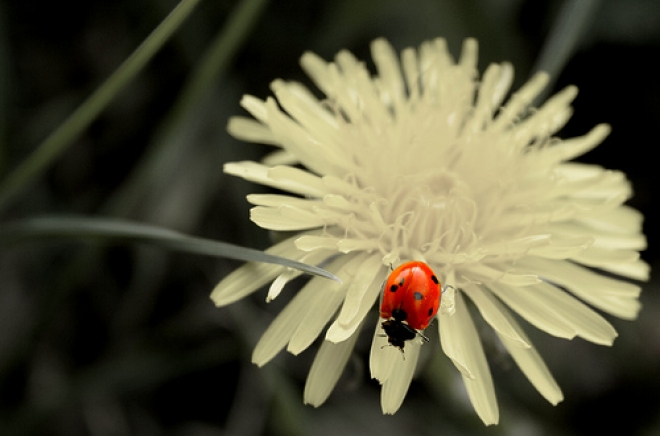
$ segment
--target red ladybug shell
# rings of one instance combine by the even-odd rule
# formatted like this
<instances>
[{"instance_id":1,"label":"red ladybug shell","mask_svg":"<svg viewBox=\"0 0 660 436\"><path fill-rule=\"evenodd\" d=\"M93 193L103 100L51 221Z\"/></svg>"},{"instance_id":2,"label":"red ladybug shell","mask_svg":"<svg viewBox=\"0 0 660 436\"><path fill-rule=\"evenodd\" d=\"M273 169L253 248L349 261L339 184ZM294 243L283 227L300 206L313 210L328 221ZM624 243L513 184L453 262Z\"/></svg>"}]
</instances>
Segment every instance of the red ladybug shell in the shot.
<instances>
[{"instance_id":1,"label":"red ladybug shell","mask_svg":"<svg viewBox=\"0 0 660 436\"><path fill-rule=\"evenodd\" d=\"M392 271L384 285L380 316L386 319L383 323L383 327L389 338L389 343L401 349L406 340L413 339L417 334L416 330L425 329L436 314L440 305L441 291L441 284L429 266L425 263L417 261L412 261L403 264Z\"/></svg>"}]
</instances>

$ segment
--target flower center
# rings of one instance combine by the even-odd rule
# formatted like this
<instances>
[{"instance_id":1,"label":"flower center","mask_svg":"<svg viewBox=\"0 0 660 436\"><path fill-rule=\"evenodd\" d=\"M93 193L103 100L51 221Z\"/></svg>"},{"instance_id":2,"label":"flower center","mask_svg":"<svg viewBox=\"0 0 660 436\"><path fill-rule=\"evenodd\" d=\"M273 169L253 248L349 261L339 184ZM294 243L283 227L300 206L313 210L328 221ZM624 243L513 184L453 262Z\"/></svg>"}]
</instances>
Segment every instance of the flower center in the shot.
<instances>
[{"instance_id":1,"label":"flower center","mask_svg":"<svg viewBox=\"0 0 660 436\"><path fill-rule=\"evenodd\" d=\"M369 207L379 215L378 219L386 226L372 225L374 234L369 235L378 239L381 251L395 258L417 258L421 255L428 256L439 252L447 254L463 253L474 248L478 238L474 230L477 211L477 207L470 194L468 187L458 175L448 171L436 172L421 174L397 176L387 192L378 192Z\"/></svg>"}]
</instances>

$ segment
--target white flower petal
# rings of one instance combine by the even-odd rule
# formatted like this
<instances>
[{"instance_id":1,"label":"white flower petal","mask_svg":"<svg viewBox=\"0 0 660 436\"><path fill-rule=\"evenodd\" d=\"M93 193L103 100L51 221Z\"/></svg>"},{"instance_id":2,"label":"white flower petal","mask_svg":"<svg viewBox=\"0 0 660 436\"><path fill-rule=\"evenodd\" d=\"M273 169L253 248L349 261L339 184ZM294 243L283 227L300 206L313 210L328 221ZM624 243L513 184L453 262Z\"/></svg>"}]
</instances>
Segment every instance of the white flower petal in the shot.
<instances>
[{"instance_id":1,"label":"white flower petal","mask_svg":"<svg viewBox=\"0 0 660 436\"><path fill-rule=\"evenodd\" d=\"M344 298L351 279L350 273L351 268L346 265L354 261L355 256L342 256L333 261L326 269L333 272L345 282L342 284L315 276L306 286L313 287L317 294L315 300L311 303L291 338L287 350L292 354L297 355L308 347L319 336L331 317L335 314Z\"/></svg>"},{"instance_id":2,"label":"white flower petal","mask_svg":"<svg viewBox=\"0 0 660 436\"><path fill-rule=\"evenodd\" d=\"M409 100L412 102L416 102L418 100L421 93L420 86L420 75L418 65L417 52L411 48L405 48L401 55L401 63L409 96Z\"/></svg>"},{"instance_id":3,"label":"white flower petal","mask_svg":"<svg viewBox=\"0 0 660 436\"><path fill-rule=\"evenodd\" d=\"M591 228L610 234L614 233L625 234L634 234L642 231L643 216L640 212L625 205L624 205L610 211L606 214L589 214L583 217L576 218L577 221Z\"/></svg>"},{"instance_id":4,"label":"white flower petal","mask_svg":"<svg viewBox=\"0 0 660 436\"><path fill-rule=\"evenodd\" d=\"M489 283L492 282L497 282L513 286L525 286L536 283L540 281L536 275L528 274L518 274L510 273L494 268L483 263L474 263L465 266L465 271L469 273L471 278Z\"/></svg>"},{"instance_id":5,"label":"white flower petal","mask_svg":"<svg viewBox=\"0 0 660 436\"><path fill-rule=\"evenodd\" d=\"M523 112L547 84L549 80L549 76L544 73L537 73L527 82L516 92L512 96L506 104L501 110L491 127L493 130L502 130L508 128Z\"/></svg>"},{"instance_id":6,"label":"white flower petal","mask_svg":"<svg viewBox=\"0 0 660 436\"><path fill-rule=\"evenodd\" d=\"M261 164L268 166L289 165L289 166L297 164L299 161L297 157L286 150L278 150L265 155L261 160Z\"/></svg>"},{"instance_id":7,"label":"white flower petal","mask_svg":"<svg viewBox=\"0 0 660 436\"><path fill-rule=\"evenodd\" d=\"M476 305L484 319L500 336L505 337L512 343L521 348L530 348L529 344L524 338L524 333L515 323L511 323L511 320L503 310L501 305L490 292L482 290L480 286L467 286L461 289Z\"/></svg>"},{"instance_id":8,"label":"white flower petal","mask_svg":"<svg viewBox=\"0 0 660 436\"><path fill-rule=\"evenodd\" d=\"M369 361L370 363L370 373L372 378L377 380L382 384L388 379L395 365L396 359L401 357L401 352L397 348L390 345L386 334L382 327L382 320L378 320L372 342Z\"/></svg>"},{"instance_id":9,"label":"white flower petal","mask_svg":"<svg viewBox=\"0 0 660 436\"><path fill-rule=\"evenodd\" d=\"M500 339L516 363L525 375L534 386L551 404L555 405L563 400L563 393L541 357L533 345L527 348L520 348L517 342L505 336L498 333ZM520 333L523 339L527 344L531 344L531 342L511 315L504 307L500 307L502 314L507 318L509 323Z\"/></svg>"},{"instance_id":10,"label":"white flower petal","mask_svg":"<svg viewBox=\"0 0 660 436\"><path fill-rule=\"evenodd\" d=\"M336 249L338 243L341 239L336 237L328 236L321 236L303 235L295 240L295 245L299 250L307 252L319 249Z\"/></svg>"},{"instance_id":11,"label":"white flower petal","mask_svg":"<svg viewBox=\"0 0 660 436\"><path fill-rule=\"evenodd\" d=\"M257 206L264 206L277 208L278 207L286 205L294 206L306 210L312 210L321 203L317 200L312 200L280 194L249 194L247 197L248 202Z\"/></svg>"},{"instance_id":12,"label":"white flower petal","mask_svg":"<svg viewBox=\"0 0 660 436\"><path fill-rule=\"evenodd\" d=\"M317 100L313 101L309 93L302 85L294 83L286 83L277 79L272 85L279 103L293 119L279 109L275 103L269 101L267 105L269 118L268 122L273 134L284 147L298 158L306 167L318 173L329 174L340 172L345 168L346 162L343 151L338 144L342 141L337 120L330 112L322 108Z\"/></svg>"},{"instance_id":13,"label":"white flower petal","mask_svg":"<svg viewBox=\"0 0 660 436\"><path fill-rule=\"evenodd\" d=\"M313 131L323 138L339 139L338 129L340 126L335 116L322 105L319 101L306 87L299 83L295 82L285 82L278 79L271 84L271 87L275 93L278 101L286 111L290 115L302 125Z\"/></svg>"},{"instance_id":14,"label":"white flower petal","mask_svg":"<svg viewBox=\"0 0 660 436\"><path fill-rule=\"evenodd\" d=\"M503 291L503 286L493 286L494 293L499 296L505 296L504 301L516 310L510 303L514 300L529 307L535 306L536 311L544 310L546 315L551 313L562 319L564 324L572 329L579 336L589 341L603 345L611 345L617 335L616 330L602 317L574 297L548 283L541 283L523 288L513 288Z\"/></svg>"},{"instance_id":15,"label":"white flower petal","mask_svg":"<svg viewBox=\"0 0 660 436\"><path fill-rule=\"evenodd\" d=\"M456 313L456 303L459 299L460 292L455 292L454 297L454 304L452 314L444 314L440 313L437 317L438 321L438 327L440 340L443 352L450 358L462 375L468 378L475 378L476 369L470 367L469 357L467 355L468 351L465 347L470 345L467 345L463 336L465 332L470 327L466 325L472 322L462 313Z\"/></svg>"},{"instance_id":16,"label":"white flower petal","mask_svg":"<svg viewBox=\"0 0 660 436\"><path fill-rule=\"evenodd\" d=\"M619 264L614 263L610 264L604 264L599 267L602 270L628 278L640 281L648 281L650 277L650 267L647 263L640 259L634 262Z\"/></svg>"},{"instance_id":17,"label":"white flower petal","mask_svg":"<svg viewBox=\"0 0 660 436\"><path fill-rule=\"evenodd\" d=\"M259 206L253 207L250 211L250 219L256 224L263 228L280 231L307 230L322 227L328 224L320 214L297 207L285 204L277 208Z\"/></svg>"},{"instance_id":18,"label":"white flower petal","mask_svg":"<svg viewBox=\"0 0 660 436\"><path fill-rule=\"evenodd\" d=\"M378 38L371 44L372 57L377 68L383 92L385 92L387 99L392 102L395 108L399 108L403 105L405 98L405 87L397 55L390 44L384 38Z\"/></svg>"},{"instance_id":19,"label":"white flower petal","mask_svg":"<svg viewBox=\"0 0 660 436\"><path fill-rule=\"evenodd\" d=\"M318 352L310 369L305 386L304 393L304 403L317 407L324 403L332 391L342 373L345 366L351 354L358 336L358 332L349 337L346 341L335 343L325 340L322 344Z\"/></svg>"},{"instance_id":20,"label":"white flower petal","mask_svg":"<svg viewBox=\"0 0 660 436\"><path fill-rule=\"evenodd\" d=\"M346 298L341 311L337 319L329 328L326 335L326 339L335 342L346 340L358 327L368 312L373 306L381 292L382 288L382 284L385 278L385 270L379 256L370 255L360 266L360 272L349 286Z\"/></svg>"},{"instance_id":21,"label":"white flower petal","mask_svg":"<svg viewBox=\"0 0 660 436\"><path fill-rule=\"evenodd\" d=\"M539 329L544 331L554 336L566 339L573 339L577 334L576 330L564 319L552 311L547 310L543 302L538 300L533 293L528 292L526 288L514 288L504 285L492 283L488 285L495 295L530 323Z\"/></svg>"},{"instance_id":22,"label":"white flower petal","mask_svg":"<svg viewBox=\"0 0 660 436\"><path fill-rule=\"evenodd\" d=\"M413 341L409 341L404 348L405 356L400 353L393 360L393 367L388 378L382 383L381 392L381 406L383 414L394 414L400 407L406 395L413 377L418 359L421 345Z\"/></svg>"},{"instance_id":23,"label":"white flower petal","mask_svg":"<svg viewBox=\"0 0 660 436\"><path fill-rule=\"evenodd\" d=\"M258 121L265 122L267 119L267 115L266 102L263 101L253 96L249 95L245 95L241 100L240 105L245 109L253 115Z\"/></svg>"},{"instance_id":24,"label":"white flower petal","mask_svg":"<svg viewBox=\"0 0 660 436\"><path fill-rule=\"evenodd\" d=\"M227 128L229 134L238 139L249 142L266 144L271 145L279 145L279 143L274 137L271 131L261 123L249 118L236 116L230 118Z\"/></svg>"},{"instance_id":25,"label":"white flower petal","mask_svg":"<svg viewBox=\"0 0 660 436\"><path fill-rule=\"evenodd\" d=\"M548 137L564 126L572 114L570 104L577 95L577 88L573 86L569 86L546 101L544 105L530 116L514 127L514 138L517 143L523 144L527 144L535 139Z\"/></svg>"},{"instance_id":26,"label":"white flower petal","mask_svg":"<svg viewBox=\"0 0 660 436\"><path fill-rule=\"evenodd\" d=\"M462 46L461 55L458 64L469 72L475 71L477 65L478 55L478 41L474 38L466 38L463 42Z\"/></svg>"},{"instance_id":27,"label":"white flower petal","mask_svg":"<svg viewBox=\"0 0 660 436\"><path fill-rule=\"evenodd\" d=\"M286 268L279 265L262 263L246 263L225 277L213 290L210 297L217 306L225 306L249 295L272 280ZM304 253L296 249L294 245L294 238L289 238L270 248L265 252L267 253L292 259L297 260L303 257Z\"/></svg>"},{"instance_id":28,"label":"white flower petal","mask_svg":"<svg viewBox=\"0 0 660 436\"><path fill-rule=\"evenodd\" d=\"M340 252L344 253L348 253L356 251L371 251L379 248L378 242L370 239L343 239L338 242L336 247Z\"/></svg>"},{"instance_id":29,"label":"white flower petal","mask_svg":"<svg viewBox=\"0 0 660 436\"><path fill-rule=\"evenodd\" d=\"M521 267L538 274L546 279L563 287L590 304L602 310L624 319L632 319L636 318L641 306L637 299L641 290L639 286L623 281L607 277L566 261L556 261L537 258L526 258L519 261Z\"/></svg>"},{"instance_id":30,"label":"white flower petal","mask_svg":"<svg viewBox=\"0 0 660 436\"><path fill-rule=\"evenodd\" d=\"M583 237L565 238L553 237L550 240L548 245L537 247L531 247L527 254L550 259L564 259L578 256L585 251L589 249L594 240L592 237Z\"/></svg>"},{"instance_id":31,"label":"white flower petal","mask_svg":"<svg viewBox=\"0 0 660 436\"><path fill-rule=\"evenodd\" d=\"M309 52L305 52L300 59L300 63L303 69L321 91L328 96L332 98L337 83L334 75L330 72L331 64L327 62L314 53Z\"/></svg>"},{"instance_id":32,"label":"white flower petal","mask_svg":"<svg viewBox=\"0 0 660 436\"><path fill-rule=\"evenodd\" d=\"M544 158L551 162L557 163L569 160L581 155L589 151L602 142L609 134L611 130L610 126L605 124L599 124L593 128L590 132L583 136L561 141L561 143L550 147L544 148L542 151Z\"/></svg>"},{"instance_id":33,"label":"white flower petal","mask_svg":"<svg viewBox=\"0 0 660 436\"><path fill-rule=\"evenodd\" d=\"M608 232L598 230L577 224L571 224L565 223L560 225L556 224L552 226L552 230L559 235L564 235L569 237L573 237L579 234L584 235L588 235L594 238L593 247L602 248L616 250L644 250L647 246L646 238L640 233L627 234Z\"/></svg>"},{"instance_id":34,"label":"white flower petal","mask_svg":"<svg viewBox=\"0 0 660 436\"><path fill-rule=\"evenodd\" d=\"M266 302L270 302L276 298L280 293L285 285L290 281L302 274L303 273L299 270L291 268L287 268L274 280L270 287L267 295ZM334 254L334 253L323 250L318 250L311 253L308 253L298 259L299 261L307 264L316 265L321 263Z\"/></svg>"},{"instance_id":35,"label":"white flower petal","mask_svg":"<svg viewBox=\"0 0 660 436\"><path fill-rule=\"evenodd\" d=\"M622 264L631 263L637 261L640 256L639 252L631 250L612 250L595 247L590 247L570 257L573 260L587 266L599 268L611 264Z\"/></svg>"},{"instance_id":36,"label":"white flower petal","mask_svg":"<svg viewBox=\"0 0 660 436\"><path fill-rule=\"evenodd\" d=\"M293 269L287 268L279 275L275 279L271 284L266 299L266 303L270 302L276 298L281 292L283 288L289 281L298 276Z\"/></svg>"},{"instance_id":37,"label":"white flower petal","mask_svg":"<svg viewBox=\"0 0 660 436\"><path fill-rule=\"evenodd\" d=\"M223 168L225 173L240 177L250 181L301 195L321 197L324 193L323 187L321 185L321 179L305 171L290 167L280 166L271 168L255 162L247 161L235 162L225 164Z\"/></svg>"},{"instance_id":38,"label":"white flower petal","mask_svg":"<svg viewBox=\"0 0 660 436\"><path fill-rule=\"evenodd\" d=\"M366 258L360 267L360 272L351 283L348 289L346 299L336 323L344 327L350 325L357 315L363 305L369 289L376 280L378 276L382 276L383 265L380 256L373 255Z\"/></svg>"},{"instance_id":39,"label":"white flower petal","mask_svg":"<svg viewBox=\"0 0 660 436\"><path fill-rule=\"evenodd\" d=\"M499 411L491 375L479 337L463 298L459 291L456 295L456 313L451 316L444 316L440 318L458 318L453 325L460 326L460 330L452 329L447 335L455 336L455 346L461 350L466 364L470 369L473 376L471 377L462 372L462 376L470 399L478 415L486 425L498 424L499 418Z\"/></svg>"},{"instance_id":40,"label":"white flower petal","mask_svg":"<svg viewBox=\"0 0 660 436\"><path fill-rule=\"evenodd\" d=\"M317 289L311 287L303 287L296 295L278 315L273 321L257 343L252 355L252 362L259 366L263 366L267 363L287 345L303 318L305 312L315 301L318 295Z\"/></svg>"}]
</instances>

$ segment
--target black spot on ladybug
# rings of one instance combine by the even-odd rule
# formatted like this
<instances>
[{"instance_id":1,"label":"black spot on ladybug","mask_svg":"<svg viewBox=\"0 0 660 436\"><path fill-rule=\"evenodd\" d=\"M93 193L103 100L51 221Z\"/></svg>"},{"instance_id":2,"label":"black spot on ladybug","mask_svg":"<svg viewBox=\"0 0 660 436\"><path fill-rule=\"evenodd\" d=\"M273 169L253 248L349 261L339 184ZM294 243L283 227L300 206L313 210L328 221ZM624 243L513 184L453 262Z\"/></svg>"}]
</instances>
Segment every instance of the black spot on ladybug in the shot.
<instances>
[{"instance_id":1,"label":"black spot on ladybug","mask_svg":"<svg viewBox=\"0 0 660 436\"><path fill-rule=\"evenodd\" d=\"M393 285L391 285L390 290L392 292L396 292L398 290L398 286L395 284Z\"/></svg>"},{"instance_id":2,"label":"black spot on ladybug","mask_svg":"<svg viewBox=\"0 0 660 436\"><path fill-rule=\"evenodd\" d=\"M423 297L422 293L416 291L413 295L414 295L414 299L419 301L423 299Z\"/></svg>"},{"instance_id":3,"label":"black spot on ladybug","mask_svg":"<svg viewBox=\"0 0 660 436\"><path fill-rule=\"evenodd\" d=\"M429 308L428 313L429 318L431 316L433 312L433 308Z\"/></svg>"},{"instance_id":4,"label":"black spot on ladybug","mask_svg":"<svg viewBox=\"0 0 660 436\"><path fill-rule=\"evenodd\" d=\"M431 276L432 281L436 284L439 284L439 282L436 276L434 275Z\"/></svg>"}]
</instances>

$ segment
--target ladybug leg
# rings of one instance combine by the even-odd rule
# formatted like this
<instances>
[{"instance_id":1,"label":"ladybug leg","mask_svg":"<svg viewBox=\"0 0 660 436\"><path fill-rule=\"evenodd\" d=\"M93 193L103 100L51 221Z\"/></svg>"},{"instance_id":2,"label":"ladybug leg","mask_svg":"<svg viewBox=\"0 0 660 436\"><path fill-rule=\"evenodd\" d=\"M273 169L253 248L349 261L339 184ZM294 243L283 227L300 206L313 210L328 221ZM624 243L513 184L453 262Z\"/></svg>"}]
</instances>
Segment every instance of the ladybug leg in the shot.
<instances>
[{"instance_id":1,"label":"ladybug leg","mask_svg":"<svg viewBox=\"0 0 660 436\"><path fill-rule=\"evenodd\" d=\"M422 333L421 331L417 331L417 335L422 338L423 341L425 342L429 342L429 338Z\"/></svg>"}]
</instances>

